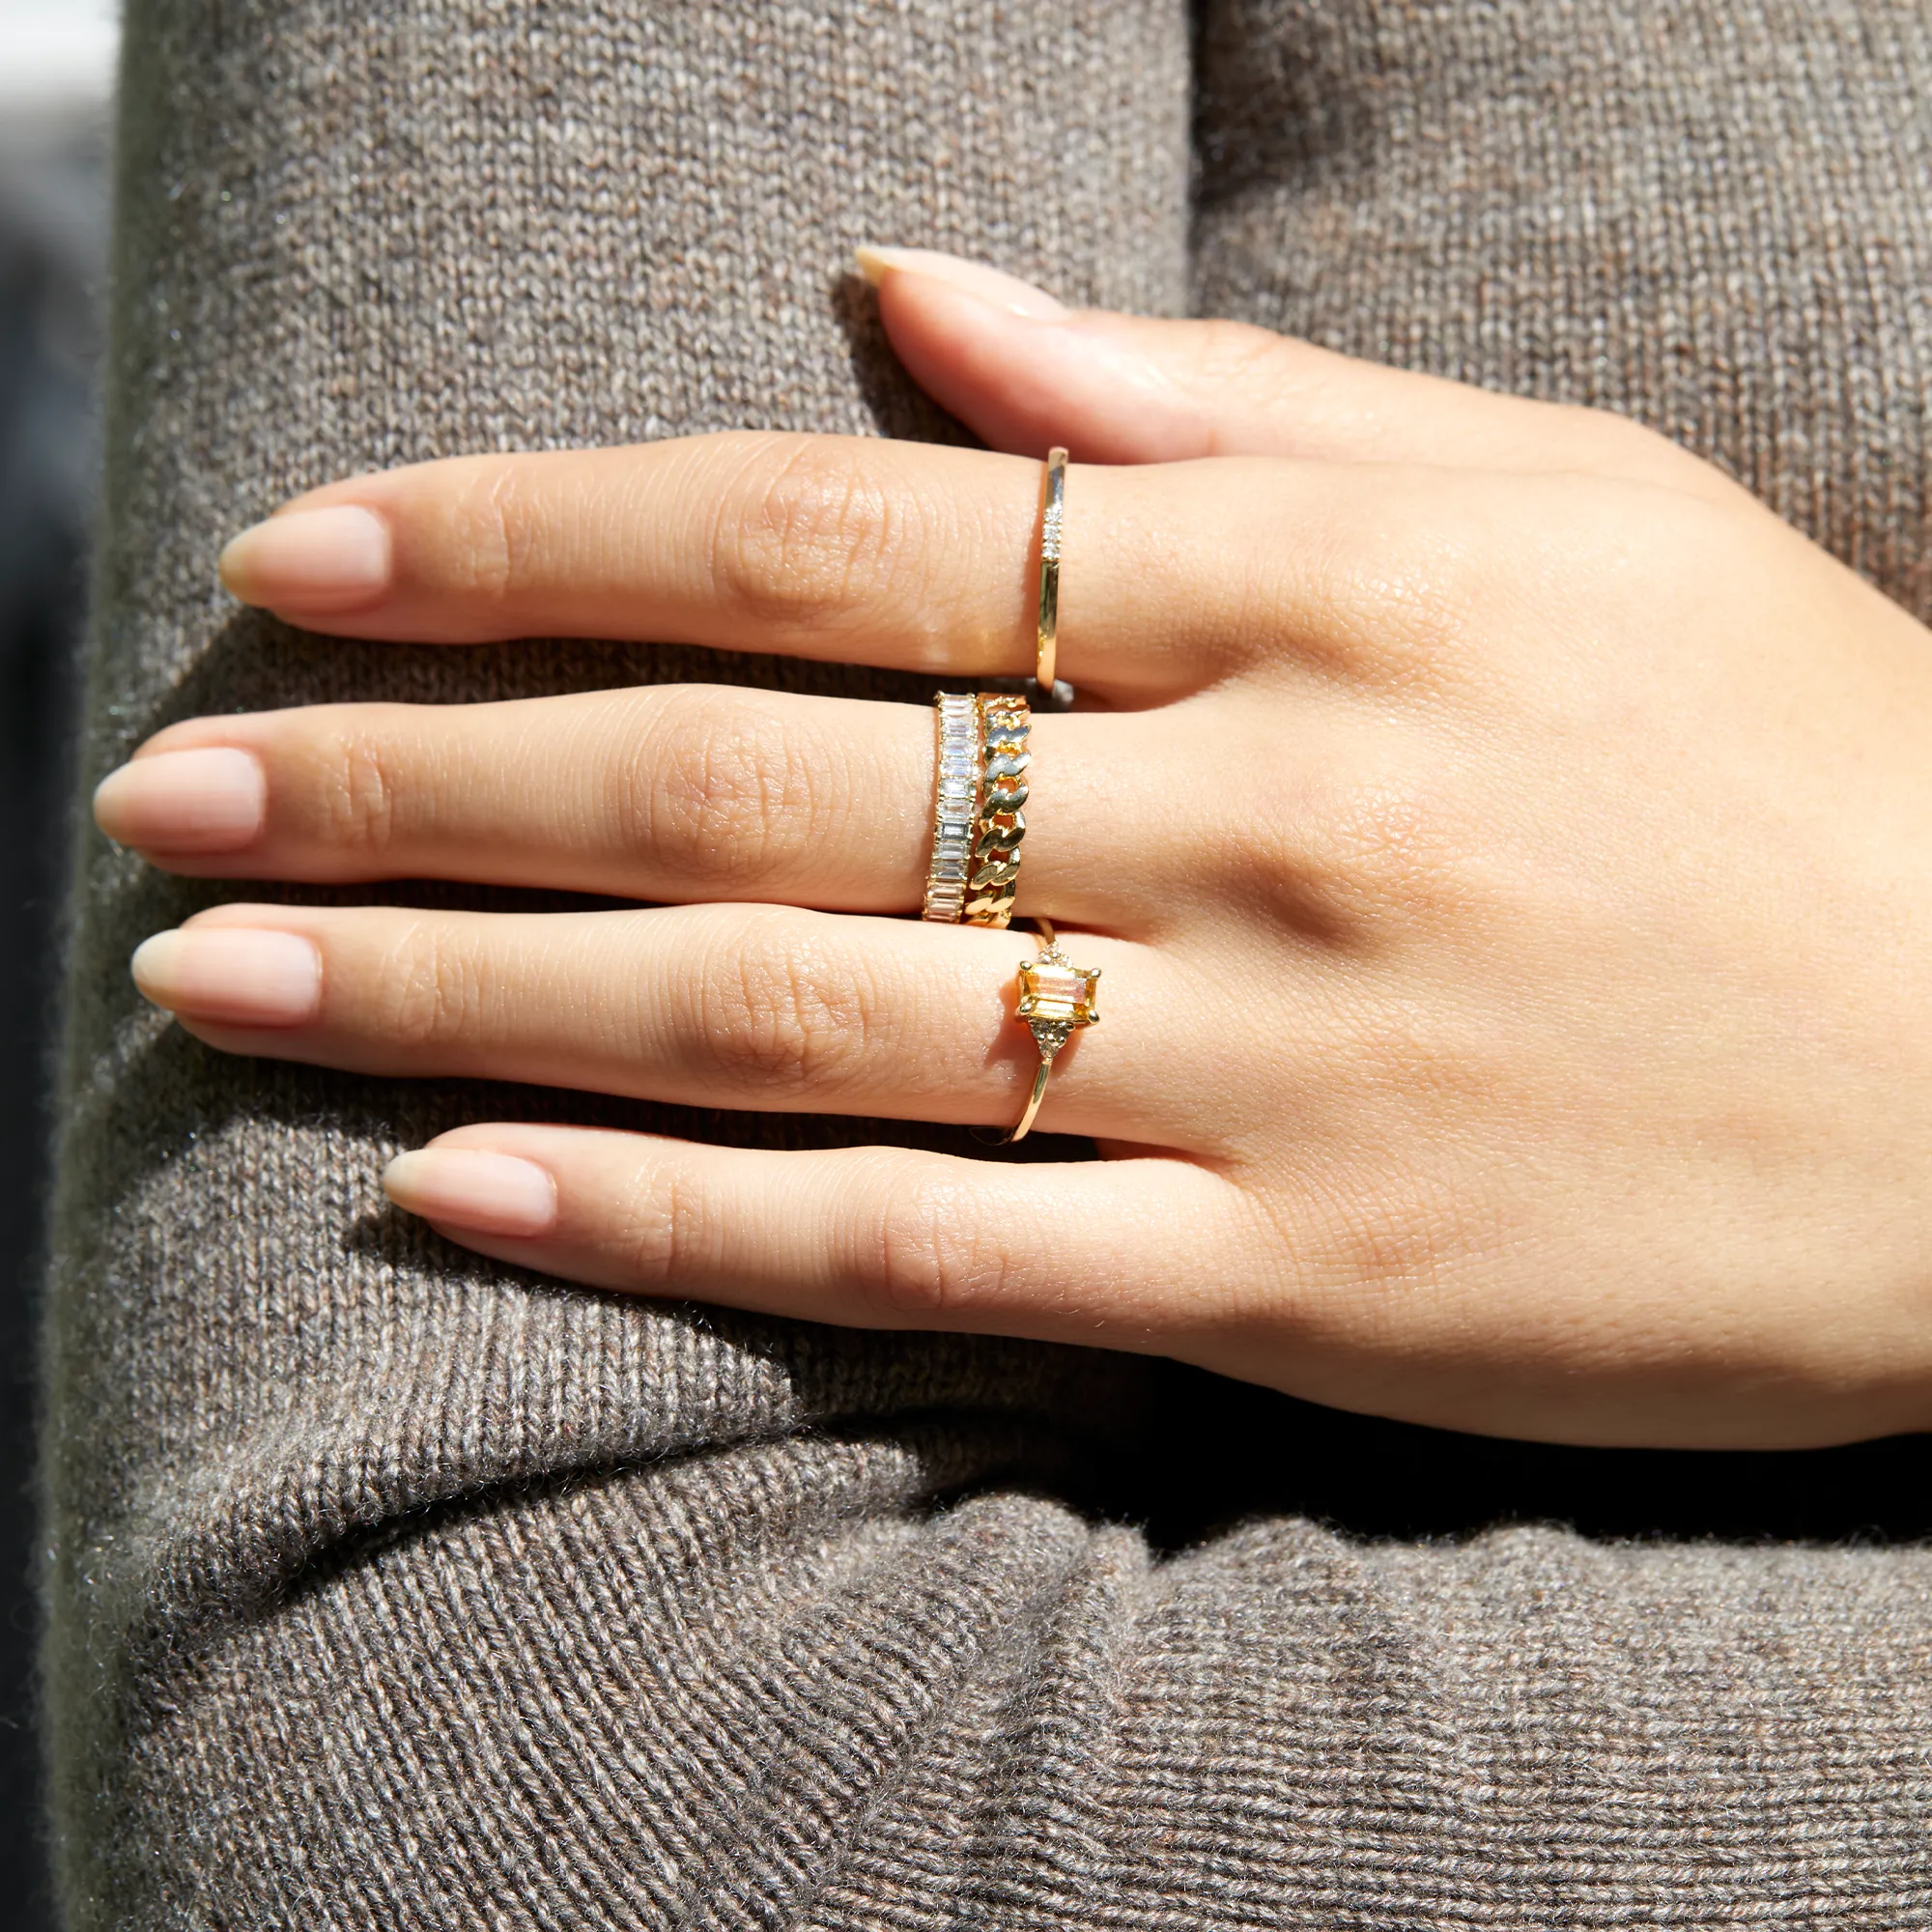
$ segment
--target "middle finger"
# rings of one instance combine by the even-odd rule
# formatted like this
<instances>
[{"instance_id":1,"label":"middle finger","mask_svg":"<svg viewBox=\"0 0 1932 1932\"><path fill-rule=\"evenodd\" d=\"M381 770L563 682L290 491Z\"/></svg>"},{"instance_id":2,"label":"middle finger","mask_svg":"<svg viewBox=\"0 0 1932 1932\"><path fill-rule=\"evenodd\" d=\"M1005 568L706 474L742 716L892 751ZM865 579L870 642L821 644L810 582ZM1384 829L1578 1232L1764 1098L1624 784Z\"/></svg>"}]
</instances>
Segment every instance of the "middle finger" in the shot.
<instances>
[{"instance_id":1,"label":"middle finger","mask_svg":"<svg viewBox=\"0 0 1932 1932\"><path fill-rule=\"evenodd\" d=\"M320 883L438 877L666 901L769 900L847 912L904 913L919 908L931 847L936 743L930 708L706 686L665 686L469 706L338 705L193 721L160 733L99 787L95 810L104 831L168 869L198 876L285 878ZM1023 877L1024 910L1108 929L1133 923L1175 889L1163 872L1171 787L1143 781L1172 754L1157 713L1037 718Z\"/></svg>"}]
</instances>

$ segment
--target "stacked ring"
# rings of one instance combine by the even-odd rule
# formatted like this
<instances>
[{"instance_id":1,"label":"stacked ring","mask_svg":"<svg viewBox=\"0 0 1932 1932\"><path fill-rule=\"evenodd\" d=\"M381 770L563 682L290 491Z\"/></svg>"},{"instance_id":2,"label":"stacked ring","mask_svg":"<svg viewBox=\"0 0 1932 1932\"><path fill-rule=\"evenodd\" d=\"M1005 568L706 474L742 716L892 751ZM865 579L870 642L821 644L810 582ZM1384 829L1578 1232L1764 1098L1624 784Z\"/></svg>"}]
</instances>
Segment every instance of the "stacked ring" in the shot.
<instances>
[{"instance_id":1,"label":"stacked ring","mask_svg":"<svg viewBox=\"0 0 1932 1932\"><path fill-rule=\"evenodd\" d=\"M1065 483L1068 453L1065 446L1051 448L1043 470L1041 491L1039 577L1036 642L1036 668L1030 691L1035 707L1046 711L1067 710L1074 698L1073 687L1057 677L1058 611L1064 526Z\"/></svg>"},{"instance_id":2,"label":"stacked ring","mask_svg":"<svg viewBox=\"0 0 1932 1932\"><path fill-rule=\"evenodd\" d=\"M957 923L962 919L972 866L972 848L980 797L983 744L980 706L971 696L941 693L934 698L937 752L934 834L923 911L923 920Z\"/></svg>"},{"instance_id":3,"label":"stacked ring","mask_svg":"<svg viewBox=\"0 0 1932 1932\"><path fill-rule=\"evenodd\" d=\"M1011 919L1026 824L1023 809L1028 797L1030 709L1024 696L986 692L978 698L982 752L979 799L972 848L971 895L964 904L964 922L981 926L1006 928Z\"/></svg>"},{"instance_id":4,"label":"stacked ring","mask_svg":"<svg viewBox=\"0 0 1932 1932\"><path fill-rule=\"evenodd\" d=\"M937 759L933 838L923 907L923 920L1004 928L1011 920L1024 833L1031 711L1027 698L1006 693L982 693L976 698L942 692L935 698ZM1056 679L1059 592L1067 451L1056 445L1050 452L1042 475L1035 679L1028 680L1041 708L1064 709L1073 701L1071 687Z\"/></svg>"}]
</instances>

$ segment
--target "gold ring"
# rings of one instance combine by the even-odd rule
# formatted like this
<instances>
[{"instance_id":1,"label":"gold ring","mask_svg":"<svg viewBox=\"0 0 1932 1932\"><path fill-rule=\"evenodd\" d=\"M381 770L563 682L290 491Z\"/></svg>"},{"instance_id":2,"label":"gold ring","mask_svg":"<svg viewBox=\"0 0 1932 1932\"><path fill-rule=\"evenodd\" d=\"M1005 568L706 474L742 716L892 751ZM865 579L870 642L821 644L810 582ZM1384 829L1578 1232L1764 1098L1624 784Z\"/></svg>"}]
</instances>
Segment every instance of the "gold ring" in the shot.
<instances>
[{"instance_id":1,"label":"gold ring","mask_svg":"<svg viewBox=\"0 0 1932 1932\"><path fill-rule=\"evenodd\" d=\"M1098 1023L1096 985L1101 970L1074 967L1060 948L1050 921L1036 917L1031 922L1039 936L1040 950L1036 959L1019 966L1019 997L1014 1016L1029 1026L1040 1057L1028 1102L1017 1124L1006 1137L1009 1144L1022 1140L1031 1129L1044 1097L1054 1060L1074 1030Z\"/></svg>"},{"instance_id":2,"label":"gold ring","mask_svg":"<svg viewBox=\"0 0 1932 1932\"><path fill-rule=\"evenodd\" d=\"M962 910L965 923L1004 929L1011 918L1026 825L1024 809L1029 793L1026 772L1031 760L1029 746L1031 716L1026 698L1014 695L983 692L977 699L981 755L968 897Z\"/></svg>"},{"instance_id":3,"label":"gold ring","mask_svg":"<svg viewBox=\"0 0 1932 1932\"><path fill-rule=\"evenodd\" d=\"M983 744L980 705L973 696L939 693L935 698L936 769L934 802L934 832L923 910L923 920L955 923L961 921L973 860L973 840L979 813L983 761Z\"/></svg>"},{"instance_id":4,"label":"gold ring","mask_svg":"<svg viewBox=\"0 0 1932 1932\"><path fill-rule=\"evenodd\" d=\"M1058 445L1049 451L1042 478L1040 524L1040 567L1037 623L1036 670L1031 697L1040 710L1065 710L1075 696L1071 686L1057 680L1058 613L1063 536L1065 483L1068 451Z\"/></svg>"}]
</instances>

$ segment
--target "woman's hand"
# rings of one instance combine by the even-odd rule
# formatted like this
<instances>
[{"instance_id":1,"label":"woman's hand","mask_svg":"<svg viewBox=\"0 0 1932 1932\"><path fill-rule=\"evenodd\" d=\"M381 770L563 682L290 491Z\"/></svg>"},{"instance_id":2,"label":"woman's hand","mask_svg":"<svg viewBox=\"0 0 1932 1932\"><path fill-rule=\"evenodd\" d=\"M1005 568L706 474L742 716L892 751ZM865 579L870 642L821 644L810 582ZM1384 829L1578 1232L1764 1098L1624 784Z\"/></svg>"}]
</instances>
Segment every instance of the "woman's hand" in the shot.
<instances>
[{"instance_id":1,"label":"woman's hand","mask_svg":"<svg viewBox=\"0 0 1932 1932\"><path fill-rule=\"evenodd\" d=\"M561 1127L474 1124L394 1165L392 1195L468 1246L582 1282L861 1324L989 1330L1163 1352L1329 1403L1465 1429L1595 1443L1797 1445L1932 1426L1932 637L1706 466L1628 424L1361 365L1244 327L1074 314L991 271L922 255L874 260L885 321L910 370L1004 454L829 438L726 436L578 454L460 459L331 485L237 540L224 563L237 593L296 622L356 637L457 642L544 635L653 638L982 677L1029 670L1039 452L1070 444L1060 661L1087 708L1037 720L1019 910L1052 917L1076 963L1104 968L1103 1020L1060 1058L1041 1125L1098 1138L1107 1161L1011 1165L899 1150L761 1152ZM106 832L182 873L331 881L440 875L670 901L662 909L532 918L230 904L141 948L139 984L213 1046L380 1072L507 1077L705 1104L1010 1124L1037 1063L1011 1004L1028 936L919 923L934 760L928 710L707 687L668 687L472 707L340 706L200 720L159 733L98 795Z\"/></svg>"}]
</instances>

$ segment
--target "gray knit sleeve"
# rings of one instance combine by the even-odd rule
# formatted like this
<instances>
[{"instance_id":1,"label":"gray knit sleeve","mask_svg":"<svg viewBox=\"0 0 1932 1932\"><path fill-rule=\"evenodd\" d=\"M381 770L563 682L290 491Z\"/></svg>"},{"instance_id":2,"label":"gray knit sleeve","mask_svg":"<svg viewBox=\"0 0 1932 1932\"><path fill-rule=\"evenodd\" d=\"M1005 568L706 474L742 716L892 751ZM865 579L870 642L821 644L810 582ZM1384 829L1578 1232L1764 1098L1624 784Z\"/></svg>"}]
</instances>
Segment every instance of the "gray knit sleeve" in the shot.
<instances>
[{"instance_id":1,"label":"gray knit sleeve","mask_svg":"<svg viewBox=\"0 0 1932 1932\"><path fill-rule=\"evenodd\" d=\"M1403 1491L1456 1451L1137 1361L993 1341L861 1335L578 1293L457 1254L382 1208L384 1156L464 1119L530 1115L788 1142L905 1129L714 1117L458 1083L388 1084L214 1056L140 1006L123 965L136 940L225 893L162 879L91 838L79 853L46 1395L55 1831L72 1932L275 1928L1390 1926L1932 1924L1932 1562L1911 1548L1618 1540L1524 1527L1445 1538L1322 1526L1309 1503L1359 1454ZM104 507L85 752L90 780L162 723L202 712L350 696L446 701L695 675L895 696L924 692L837 668L581 645L440 650L323 641L240 611L213 585L218 542L290 492L355 469L480 448L561 446L747 425L956 435L905 388L844 269L855 241L930 243L980 254L1075 297L1162 312L1201 299L1499 384L1605 398L1689 427L1761 484L1812 473L1830 538L1923 602L1923 413L1895 429L1873 405L1927 364L1890 321L1932 258L1922 211L1893 200L1867 234L1858 192L1794 202L1795 146L1883 177L1875 128L1900 60L1932 76L1909 6L1794 6L1787 26L1879 103L1868 126L1797 56L1760 69L1721 23L1762 8L1671 9L1622 50L1565 5L1218 7L1190 22L1176 0L825 1L135 0L128 21ZM1685 173L1613 117L1566 136L1550 97L1626 86L1627 56L1665 76L1626 111L1706 122L1758 169ZM1782 305L1722 309L1749 220L1787 224L1751 253ZM392 890L411 902L509 903L425 884ZM1495 1451L1497 1467L1565 1467L1544 1452Z\"/></svg>"}]
</instances>

